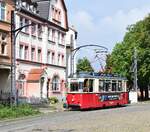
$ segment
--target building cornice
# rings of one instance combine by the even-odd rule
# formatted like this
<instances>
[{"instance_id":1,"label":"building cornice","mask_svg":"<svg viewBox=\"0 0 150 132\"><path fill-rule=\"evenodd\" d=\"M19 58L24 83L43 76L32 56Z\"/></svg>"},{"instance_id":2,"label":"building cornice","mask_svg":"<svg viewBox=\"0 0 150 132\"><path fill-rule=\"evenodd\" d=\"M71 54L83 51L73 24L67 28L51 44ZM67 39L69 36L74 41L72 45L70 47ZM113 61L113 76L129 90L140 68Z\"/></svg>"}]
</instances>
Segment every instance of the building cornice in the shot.
<instances>
[{"instance_id":1,"label":"building cornice","mask_svg":"<svg viewBox=\"0 0 150 132\"><path fill-rule=\"evenodd\" d=\"M29 64L35 64L41 66L50 66L60 68L66 69L66 67L64 66L55 65L46 63L37 62L26 60L21 59L17 59L17 61L22 63Z\"/></svg>"}]
</instances>

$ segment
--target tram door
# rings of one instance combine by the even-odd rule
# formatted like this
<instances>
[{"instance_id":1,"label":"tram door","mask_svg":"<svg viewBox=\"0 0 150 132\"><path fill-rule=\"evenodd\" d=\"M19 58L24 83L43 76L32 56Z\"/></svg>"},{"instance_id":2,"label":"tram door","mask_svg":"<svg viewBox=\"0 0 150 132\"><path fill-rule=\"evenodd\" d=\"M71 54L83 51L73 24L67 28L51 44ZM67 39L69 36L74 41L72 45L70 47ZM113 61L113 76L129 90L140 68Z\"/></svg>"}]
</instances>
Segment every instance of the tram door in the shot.
<instances>
[{"instance_id":1,"label":"tram door","mask_svg":"<svg viewBox=\"0 0 150 132\"><path fill-rule=\"evenodd\" d=\"M93 80L91 78L89 81L89 92L93 92Z\"/></svg>"}]
</instances>

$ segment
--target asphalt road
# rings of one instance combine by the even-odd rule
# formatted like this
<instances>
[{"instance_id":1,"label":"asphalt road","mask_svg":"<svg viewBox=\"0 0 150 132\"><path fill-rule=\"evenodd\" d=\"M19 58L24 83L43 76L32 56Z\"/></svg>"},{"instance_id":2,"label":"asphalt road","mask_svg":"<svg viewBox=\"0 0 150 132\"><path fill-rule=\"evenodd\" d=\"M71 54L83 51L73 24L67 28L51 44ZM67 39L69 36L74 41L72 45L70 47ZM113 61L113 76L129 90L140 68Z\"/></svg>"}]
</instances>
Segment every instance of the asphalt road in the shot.
<instances>
[{"instance_id":1,"label":"asphalt road","mask_svg":"<svg viewBox=\"0 0 150 132\"><path fill-rule=\"evenodd\" d=\"M0 132L149 132L150 130L150 104L137 104L135 105L131 105L124 107L95 110L85 111L72 111L58 112L46 114L38 117L30 118L23 120L18 120L9 122L5 121L5 122L1 121L0 124Z\"/></svg>"}]
</instances>

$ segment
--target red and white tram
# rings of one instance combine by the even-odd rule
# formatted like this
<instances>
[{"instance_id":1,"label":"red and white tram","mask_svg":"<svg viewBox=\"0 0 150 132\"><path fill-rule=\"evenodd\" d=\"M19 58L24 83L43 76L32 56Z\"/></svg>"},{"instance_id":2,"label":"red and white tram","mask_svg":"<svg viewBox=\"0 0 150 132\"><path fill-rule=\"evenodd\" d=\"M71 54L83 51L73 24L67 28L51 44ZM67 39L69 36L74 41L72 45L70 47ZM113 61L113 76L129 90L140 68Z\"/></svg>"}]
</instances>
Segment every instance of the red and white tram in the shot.
<instances>
[{"instance_id":1,"label":"red and white tram","mask_svg":"<svg viewBox=\"0 0 150 132\"><path fill-rule=\"evenodd\" d=\"M73 108L71 109L77 108L81 109L100 108L108 107L113 106L117 106L124 105L128 104L129 101L127 89L127 79L119 76L117 75L90 73L81 73L77 75L75 76L77 77L70 78L68 79L69 87L69 92L67 93L66 100L66 104L68 108Z\"/></svg>"}]
</instances>

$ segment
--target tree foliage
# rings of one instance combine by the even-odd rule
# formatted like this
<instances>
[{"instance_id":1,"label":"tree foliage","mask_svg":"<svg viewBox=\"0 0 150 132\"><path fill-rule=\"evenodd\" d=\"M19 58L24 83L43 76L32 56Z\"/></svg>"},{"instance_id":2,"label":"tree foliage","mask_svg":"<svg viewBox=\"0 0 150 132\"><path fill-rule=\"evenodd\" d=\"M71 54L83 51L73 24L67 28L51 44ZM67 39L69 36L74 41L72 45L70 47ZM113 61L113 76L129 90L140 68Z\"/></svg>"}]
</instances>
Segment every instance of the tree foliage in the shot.
<instances>
[{"instance_id":1,"label":"tree foliage","mask_svg":"<svg viewBox=\"0 0 150 132\"><path fill-rule=\"evenodd\" d=\"M112 69L112 72L116 72L123 75L127 77L131 85L133 81L133 78L131 72L132 71L131 66L133 61L133 57L134 47L138 48L137 49L138 57L138 83L141 89L144 88L148 87L149 84L150 86L150 14L149 16L133 25L128 26L127 31L122 42L116 44L109 58L107 58L107 65L105 66L113 68Z\"/></svg>"},{"instance_id":2,"label":"tree foliage","mask_svg":"<svg viewBox=\"0 0 150 132\"><path fill-rule=\"evenodd\" d=\"M94 71L89 60L85 57L82 59L78 59L77 66L77 71L79 72L83 71L88 72L93 72Z\"/></svg>"}]
</instances>

